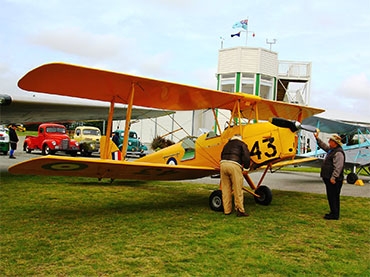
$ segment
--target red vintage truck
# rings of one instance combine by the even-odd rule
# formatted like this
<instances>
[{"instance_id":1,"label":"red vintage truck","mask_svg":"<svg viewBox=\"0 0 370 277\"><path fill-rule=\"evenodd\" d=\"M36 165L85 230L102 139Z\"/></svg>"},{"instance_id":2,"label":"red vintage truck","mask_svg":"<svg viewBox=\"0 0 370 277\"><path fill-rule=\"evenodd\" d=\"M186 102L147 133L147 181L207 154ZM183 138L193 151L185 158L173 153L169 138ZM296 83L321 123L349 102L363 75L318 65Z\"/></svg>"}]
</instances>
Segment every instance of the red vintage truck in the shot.
<instances>
[{"instance_id":1,"label":"red vintage truck","mask_svg":"<svg viewBox=\"0 0 370 277\"><path fill-rule=\"evenodd\" d=\"M26 136L23 146L23 150L30 154L34 150L41 150L43 155L55 154L58 151L63 151L72 156L76 156L79 149L79 145L77 141L72 139L67 135L65 126L59 124L49 123L44 123L38 126L38 136Z\"/></svg>"}]
</instances>

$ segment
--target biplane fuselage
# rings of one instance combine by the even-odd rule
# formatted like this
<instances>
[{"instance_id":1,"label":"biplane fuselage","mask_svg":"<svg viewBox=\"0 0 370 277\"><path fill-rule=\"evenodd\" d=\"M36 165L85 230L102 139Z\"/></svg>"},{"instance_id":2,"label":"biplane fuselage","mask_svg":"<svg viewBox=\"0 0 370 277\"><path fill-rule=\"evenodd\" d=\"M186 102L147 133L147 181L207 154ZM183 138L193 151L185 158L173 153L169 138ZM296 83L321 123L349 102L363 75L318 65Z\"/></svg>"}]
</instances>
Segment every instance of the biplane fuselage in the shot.
<instances>
[{"instance_id":1,"label":"biplane fuselage","mask_svg":"<svg viewBox=\"0 0 370 277\"><path fill-rule=\"evenodd\" d=\"M296 134L287 128L280 128L268 122L263 123L249 124L230 127L223 131L221 135L217 135L213 132L206 133L197 138L193 137L187 137L175 144L144 157L137 160L139 162L146 162L177 165L200 166L205 166L217 168L219 167L221 152L227 141L235 134L241 134L243 139L249 147L253 170L269 162L284 159L293 158L296 152Z\"/></svg>"}]
</instances>

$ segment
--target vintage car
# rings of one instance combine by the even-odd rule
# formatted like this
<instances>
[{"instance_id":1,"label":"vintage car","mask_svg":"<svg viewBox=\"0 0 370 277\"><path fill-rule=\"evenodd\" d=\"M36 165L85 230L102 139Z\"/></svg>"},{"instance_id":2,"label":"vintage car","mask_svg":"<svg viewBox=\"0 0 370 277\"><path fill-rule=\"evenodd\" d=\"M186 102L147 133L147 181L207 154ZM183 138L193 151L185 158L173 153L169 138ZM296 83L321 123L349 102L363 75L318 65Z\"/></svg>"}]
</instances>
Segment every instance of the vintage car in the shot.
<instances>
[{"instance_id":1,"label":"vintage car","mask_svg":"<svg viewBox=\"0 0 370 277\"><path fill-rule=\"evenodd\" d=\"M145 145L141 143L140 139L135 131L130 130L129 133L128 143L127 150L127 156L138 156L142 157L148 154L148 149ZM119 136L119 144L118 146L121 151L124 138L124 130L117 130L114 132L118 132Z\"/></svg>"},{"instance_id":2,"label":"vintage car","mask_svg":"<svg viewBox=\"0 0 370 277\"><path fill-rule=\"evenodd\" d=\"M72 156L76 156L79 150L79 146L78 142L72 139L67 135L66 131L66 127L60 124L50 123L44 123L38 126L38 136L26 136L23 146L23 150L30 154L34 150L41 150L43 155L55 154L58 151L63 151Z\"/></svg>"},{"instance_id":3,"label":"vintage car","mask_svg":"<svg viewBox=\"0 0 370 277\"><path fill-rule=\"evenodd\" d=\"M100 145L101 133L99 128L91 126L79 126L75 128L73 139L74 138L79 144L79 148L82 156L90 156L95 152L99 152L100 148Z\"/></svg>"},{"instance_id":4,"label":"vintage car","mask_svg":"<svg viewBox=\"0 0 370 277\"><path fill-rule=\"evenodd\" d=\"M3 126L0 126L0 152L4 154L5 155L7 155L9 150L9 140L8 129Z\"/></svg>"}]
</instances>

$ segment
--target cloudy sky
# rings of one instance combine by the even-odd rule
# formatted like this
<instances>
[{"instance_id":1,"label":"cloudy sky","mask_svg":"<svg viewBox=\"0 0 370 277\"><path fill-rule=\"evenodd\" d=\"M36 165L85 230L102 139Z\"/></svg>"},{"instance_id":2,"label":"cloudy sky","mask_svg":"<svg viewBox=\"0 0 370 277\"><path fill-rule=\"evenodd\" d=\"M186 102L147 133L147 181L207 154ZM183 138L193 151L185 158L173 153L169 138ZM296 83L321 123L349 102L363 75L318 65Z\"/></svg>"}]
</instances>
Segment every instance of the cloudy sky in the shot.
<instances>
[{"instance_id":1,"label":"cloudy sky","mask_svg":"<svg viewBox=\"0 0 370 277\"><path fill-rule=\"evenodd\" d=\"M327 0L291 0L265 0L257 1L235 0L227 1L213 0L88 0L0 0L0 83L1 93L15 94L20 95L21 91L16 85L18 80L29 70L42 64L59 61L132 74L215 89L218 54L223 37L223 47L245 46L245 37L231 39L230 34L235 33L231 26L239 20L249 18L249 30L255 32L255 37L248 37L248 46L270 49L265 39L277 39L277 43L272 46L272 50L277 52L279 60L302 61L312 61L311 101L309 105L326 109L325 117L370 122L370 0L339 1Z\"/></svg>"}]
</instances>

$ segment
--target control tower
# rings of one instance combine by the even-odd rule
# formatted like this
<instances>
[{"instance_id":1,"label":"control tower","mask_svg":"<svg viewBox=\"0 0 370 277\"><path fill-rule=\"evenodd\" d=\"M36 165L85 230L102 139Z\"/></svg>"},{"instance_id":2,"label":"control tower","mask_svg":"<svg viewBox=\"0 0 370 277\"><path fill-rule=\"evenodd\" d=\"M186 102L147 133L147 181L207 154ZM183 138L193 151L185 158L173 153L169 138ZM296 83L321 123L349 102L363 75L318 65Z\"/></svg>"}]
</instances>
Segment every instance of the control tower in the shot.
<instances>
[{"instance_id":1,"label":"control tower","mask_svg":"<svg viewBox=\"0 0 370 277\"><path fill-rule=\"evenodd\" d=\"M258 96L271 100L304 105L309 105L310 95L311 67L311 62L293 61L282 61L278 60L278 53L263 48L241 47L220 49L218 56L218 67L216 75L217 81L217 90L228 92L241 92ZM201 112L197 111L193 116L194 123L193 128L193 134L198 135L194 132L202 128L211 129L211 125L214 121L212 112ZM225 122L219 116L219 121L221 125Z\"/></svg>"},{"instance_id":2,"label":"control tower","mask_svg":"<svg viewBox=\"0 0 370 277\"><path fill-rule=\"evenodd\" d=\"M242 92L262 97L263 98L277 101L281 101L303 105L309 105L310 93L311 67L311 62L278 61L278 53L262 48L238 47L233 48L220 49L218 58L217 83L217 89L222 91L231 92Z\"/></svg>"}]
</instances>

